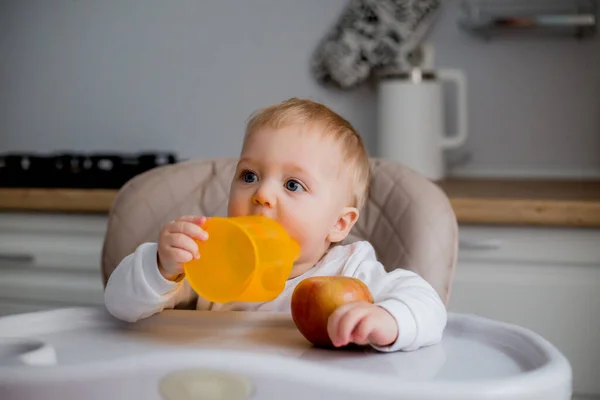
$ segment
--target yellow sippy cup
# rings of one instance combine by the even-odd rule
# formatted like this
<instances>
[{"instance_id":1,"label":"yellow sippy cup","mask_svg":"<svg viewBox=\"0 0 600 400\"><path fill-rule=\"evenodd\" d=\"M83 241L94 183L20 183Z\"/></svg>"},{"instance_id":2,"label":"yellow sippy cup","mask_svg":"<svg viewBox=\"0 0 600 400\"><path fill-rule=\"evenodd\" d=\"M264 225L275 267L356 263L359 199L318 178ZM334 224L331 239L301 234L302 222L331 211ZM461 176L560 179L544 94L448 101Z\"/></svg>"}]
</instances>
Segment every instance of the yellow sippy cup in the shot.
<instances>
[{"instance_id":1,"label":"yellow sippy cup","mask_svg":"<svg viewBox=\"0 0 600 400\"><path fill-rule=\"evenodd\" d=\"M262 302L274 299L283 291L294 262L300 256L300 247L275 220L262 216L246 216L242 217L212 217L203 226L209 235L208 241L196 241L199 247L200 258L189 262L184 265L186 277L192 288L199 296L212 302L223 303L235 301L252 302Z\"/></svg>"}]
</instances>

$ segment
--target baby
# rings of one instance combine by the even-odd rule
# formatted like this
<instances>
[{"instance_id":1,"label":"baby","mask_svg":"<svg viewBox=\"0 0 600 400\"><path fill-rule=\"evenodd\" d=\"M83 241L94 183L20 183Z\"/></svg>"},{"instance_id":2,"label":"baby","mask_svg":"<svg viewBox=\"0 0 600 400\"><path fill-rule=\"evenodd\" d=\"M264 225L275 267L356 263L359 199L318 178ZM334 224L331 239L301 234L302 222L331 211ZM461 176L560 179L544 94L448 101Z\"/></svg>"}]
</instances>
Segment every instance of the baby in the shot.
<instances>
[{"instance_id":1,"label":"baby","mask_svg":"<svg viewBox=\"0 0 600 400\"><path fill-rule=\"evenodd\" d=\"M265 108L252 115L247 126L240 158L231 184L228 206L228 216L263 215L277 220L300 245L301 255L294 265L283 292L274 300L263 303L212 303L197 297L186 281L182 264L202 256L194 240L211 240L202 227L207 218L203 216L184 216L165 225L160 232L157 243L144 243L122 261L109 278L105 291L106 307L115 317L132 322L186 302L194 301L197 310L290 311L291 296L296 285L304 279L313 276L346 276L361 279L369 288L376 303L356 302L340 306L328 319L328 332L334 346L344 346L351 343L371 346L380 351L414 350L440 341L446 324L446 309L437 292L417 274L399 268L388 273L376 258L373 247L365 240L346 245L340 244L347 236L359 217L359 212L366 198L370 176L369 159L361 139L349 122L323 105L308 100L291 99L282 103Z\"/></svg>"}]
</instances>

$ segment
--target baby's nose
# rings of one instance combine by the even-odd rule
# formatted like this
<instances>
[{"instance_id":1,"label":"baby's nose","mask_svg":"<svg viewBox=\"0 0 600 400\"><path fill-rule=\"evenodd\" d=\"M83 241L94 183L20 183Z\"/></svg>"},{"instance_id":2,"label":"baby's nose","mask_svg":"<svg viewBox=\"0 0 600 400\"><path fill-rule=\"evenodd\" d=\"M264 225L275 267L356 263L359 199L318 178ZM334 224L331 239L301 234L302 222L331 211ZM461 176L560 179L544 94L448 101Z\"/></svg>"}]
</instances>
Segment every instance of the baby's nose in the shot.
<instances>
[{"instance_id":1,"label":"baby's nose","mask_svg":"<svg viewBox=\"0 0 600 400\"><path fill-rule=\"evenodd\" d=\"M271 201L267 199L262 199L258 197L254 197L253 199L253 203L254 205L258 205L265 206L270 208L274 206L274 203Z\"/></svg>"},{"instance_id":2,"label":"baby's nose","mask_svg":"<svg viewBox=\"0 0 600 400\"><path fill-rule=\"evenodd\" d=\"M276 205L276 196L269 189L265 187L260 187L256 192L252 199L254 205L259 205L271 208Z\"/></svg>"}]
</instances>

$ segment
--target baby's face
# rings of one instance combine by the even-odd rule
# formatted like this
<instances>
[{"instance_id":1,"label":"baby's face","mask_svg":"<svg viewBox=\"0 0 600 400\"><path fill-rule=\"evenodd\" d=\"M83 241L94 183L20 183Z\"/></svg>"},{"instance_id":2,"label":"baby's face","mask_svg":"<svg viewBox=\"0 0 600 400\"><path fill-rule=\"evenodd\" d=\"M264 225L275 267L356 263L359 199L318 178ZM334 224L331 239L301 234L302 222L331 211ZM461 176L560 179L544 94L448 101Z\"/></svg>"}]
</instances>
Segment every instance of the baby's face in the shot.
<instances>
[{"instance_id":1,"label":"baby's face","mask_svg":"<svg viewBox=\"0 0 600 400\"><path fill-rule=\"evenodd\" d=\"M344 170L341 148L332 138L324 136L314 129L294 125L275 130L264 128L254 133L244 146L231 187L228 209L228 216L264 215L278 221L301 246L301 256L297 261L290 277L298 276L314 265L321 257L330 245L331 233L335 228L341 213L348 204L350 183L348 171Z\"/></svg>"}]
</instances>

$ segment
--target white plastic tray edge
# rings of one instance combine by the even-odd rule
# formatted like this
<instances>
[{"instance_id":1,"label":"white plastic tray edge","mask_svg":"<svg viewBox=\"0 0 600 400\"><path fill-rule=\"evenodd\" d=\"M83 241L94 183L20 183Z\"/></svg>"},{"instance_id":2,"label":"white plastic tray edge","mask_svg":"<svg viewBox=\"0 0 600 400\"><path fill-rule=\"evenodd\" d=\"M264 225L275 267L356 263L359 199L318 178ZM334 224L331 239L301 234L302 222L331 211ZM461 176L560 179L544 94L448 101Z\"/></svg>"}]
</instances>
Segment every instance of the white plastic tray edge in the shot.
<instances>
[{"instance_id":1,"label":"white plastic tray edge","mask_svg":"<svg viewBox=\"0 0 600 400\"><path fill-rule=\"evenodd\" d=\"M502 398L532 398L531 388L546 387L549 394L557 395L555 391L569 389L564 398L570 398L572 371L567 359L550 343L535 333L522 327L491 320L479 316L449 313L448 318L449 329L457 329L469 322L476 321L484 322L485 327L481 333L493 335L492 327L516 335L536 346L547 362L540 368L515 376L473 382L456 381L412 382L400 381L392 377L372 375L366 376L358 372L321 366L307 361L273 355L245 353L219 350L178 350L120 359L116 362L95 362L87 364L85 369L74 366L33 367L13 368L0 367L0 388L3 383L27 382L33 379L40 382L53 382L87 378L127 371L156 363L163 365L171 364L176 369L196 366L199 355L214 368L225 368L230 362L235 361L236 371L257 366L275 376L287 377L294 376L300 381L322 381L325 375L330 385L342 385L351 390L373 394L375 388L380 395L392 395L400 393L408 398L452 392L452 398L471 398L474 393L489 399ZM69 329L111 326L122 323L113 318L102 308L77 307L9 316L0 318L0 338L29 337L35 339L35 334L43 334L62 330L57 326L63 326ZM288 320L290 315L273 313L249 313L235 312L242 318L257 321ZM52 330L48 331L48 326L53 326Z\"/></svg>"}]
</instances>

